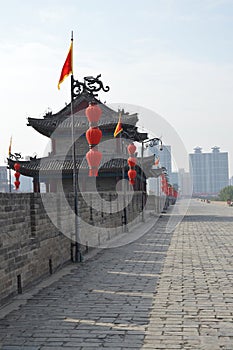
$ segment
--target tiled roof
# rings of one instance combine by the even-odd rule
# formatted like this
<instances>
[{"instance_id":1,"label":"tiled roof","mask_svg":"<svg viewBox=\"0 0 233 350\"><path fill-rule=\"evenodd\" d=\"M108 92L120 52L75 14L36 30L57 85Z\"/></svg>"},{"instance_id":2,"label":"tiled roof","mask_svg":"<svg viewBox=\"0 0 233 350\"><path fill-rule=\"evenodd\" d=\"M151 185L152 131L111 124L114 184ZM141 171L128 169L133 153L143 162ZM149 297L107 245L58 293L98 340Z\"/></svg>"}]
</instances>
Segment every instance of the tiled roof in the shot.
<instances>
[{"instance_id":1,"label":"tiled roof","mask_svg":"<svg viewBox=\"0 0 233 350\"><path fill-rule=\"evenodd\" d=\"M44 135L50 137L56 128L67 129L71 129L71 118L65 117L67 118L59 119L46 118L44 119L28 118L28 126L31 126L39 132ZM105 117L100 119L98 126L103 130L112 130L113 132L118 122L118 116L113 116L115 117L109 118ZM80 129L84 132L88 129L89 125L87 118L84 116L78 116L74 115L74 127ZM135 130L135 125L138 120L138 118L136 114L128 116L122 116L122 124L128 129L128 125Z\"/></svg>"},{"instance_id":2,"label":"tiled roof","mask_svg":"<svg viewBox=\"0 0 233 350\"><path fill-rule=\"evenodd\" d=\"M17 161L21 165L19 172L23 175L33 177L37 176L41 173L48 174L48 173L53 174L61 171L64 173L72 173L73 169L73 160L69 159L65 159L48 157L43 158L35 159L34 158L29 161ZM108 159L111 158L107 156L103 156L100 166L100 172L112 171L116 171L123 168L123 167L127 167L127 159L120 158ZM76 165L77 169L82 170L88 170L88 165L85 157L76 159ZM143 165L150 169L153 164L154 160L154 155L143 159ZM14 164L17 162L8 158L8 164L11 169L14 169ZM140 159L138 159L138 163L140 164Z\"/></svg>"},{"instance_id":3,"label":"tiled roof","mask_svg":"<svg viewBox=\"0 0 233 350\"><path fill-rule=\"evenodd\" d=\"M68 117L71 115L71 105L67 104L63 109L53 115L51 112L46 114L43 119L32 118L28 118L28 126L32 126L36 130L45 136L50 137L52 133L59 125L64 129L71 128L71 118ZM85 92L80 95L73 101L74 125L75 128L83 129L85 131L88 127L88 121L85 115L85 108L88 106L89 102L93 100L93 96ZM117 112L110 108L105 104L101 103L99 100L95 99L100 106L102 110L102 115L98 124L101 129L112 129L113 131L118 121L119 116ZM127 113L122 113L122 122L127 128L127 124L134 128L138 120L138 117L136 113L131 115Z\"/></svg>"}]
</instances>

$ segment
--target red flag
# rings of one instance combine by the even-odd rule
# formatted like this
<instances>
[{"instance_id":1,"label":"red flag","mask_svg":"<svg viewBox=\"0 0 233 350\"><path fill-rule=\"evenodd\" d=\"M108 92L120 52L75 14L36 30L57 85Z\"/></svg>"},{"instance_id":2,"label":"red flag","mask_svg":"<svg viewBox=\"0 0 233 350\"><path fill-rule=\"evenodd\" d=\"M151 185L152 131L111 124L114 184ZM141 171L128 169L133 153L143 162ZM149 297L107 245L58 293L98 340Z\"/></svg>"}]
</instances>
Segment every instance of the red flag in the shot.
<instances>
[{"instance_id":1,"label":"red flag","mask_svg":"<svg viewBox=\"0 0 233 350\"><path fill-rule=\"evenodd\" d=\"M155 165L158 166L160 161L160 160L159 156L155 161Z\"/></svg>"},{"instance_id":2,"label":"red flag","mask_svg":"<svg viewBox=\"0 0 233 350\"><path fill-rule=\"evenodd\" d=\"M121 119L121 115L120 113L118 123L115 129L114 133L114 137L115 137L123 131Z\"/></svg>"},{"instance_id":3,"label":"red flag","mask_svg":"<svg viewBox=\"0 0 233 350\"><path fill-rule=\"evenodd\" d=\"M12 137L11 135L9 146L8 152L8 156L12 155L11 154L12 142Z\"/></svg>"},{"instance_id":4,"label":"red flag","mask_svg":"<svg viewBox=\"0 0 233 350\"><path fill-rule=\"evenodd\" d=\"M58 84L58 89L60 89L60 85L64 80L67 77L71 74L73 74L73 42L72 40L70 46L69 51L62 69L60 77Z\"/></svg>"}]
</instances>

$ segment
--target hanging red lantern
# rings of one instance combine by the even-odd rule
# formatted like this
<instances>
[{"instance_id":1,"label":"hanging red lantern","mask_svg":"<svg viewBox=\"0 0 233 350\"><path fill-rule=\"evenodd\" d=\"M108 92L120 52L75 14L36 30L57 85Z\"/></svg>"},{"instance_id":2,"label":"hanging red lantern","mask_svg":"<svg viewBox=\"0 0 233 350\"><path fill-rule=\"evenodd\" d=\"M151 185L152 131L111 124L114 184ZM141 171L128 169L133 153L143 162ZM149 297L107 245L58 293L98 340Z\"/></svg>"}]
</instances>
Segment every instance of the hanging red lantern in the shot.
<instances>
[{"instance_id":1,"label":"hanging red lantern","mask_svg":"<svg viewBox=\"0 0 233 350\"><path fill-rule=\"evenodd\" d=\"M171 196L172 196L172 187L170 186L168 186L168 195Z\"/></svg>"},{"instance_id":2,"label":"hanging red lantern","mask_svg":"<svg viewBox=\"0 0 233 350\"><path fill-rule=\"evenodd\" d=\"M14 183L16 191L17 190L19 189L20 181L18 180L17 179Z\"/></svg>"},{"instance_id":3,"label":"hanging red lantern","mask_svg":"<svg viewBox=\"0 0 233 350\"><path fill-rule=\"evenodd\" d=\"M133 144L128 145L127 150L128 148L128 152L131 156L132 155L134 154L136 150L136 146L132 143Z\"/></svg>"},{"instance_id":4,"label":"hanging red lantern","mask_svg":"<svg viewBox=\"0 0 233 350\"><path fill-rule=\"evenodd\" d=\"M131 185L135 185L135 180L134 179L130 179L129 182Z\"/></svg>"},{"instance_id":5,"label":"hanging red lantern","mask_svg":"<svg viewBox=\"0 0 233 350\"><path fill-rule=\"evenodd\" d=\"M88 142L89 146L94 147L92 146L98 145L102 137L102 131L97 127L90 127L86 132L86 138Z\"/></svg>"},{"instance_id":6,"label":"hanging red lantern","mask_svg":"<svg viewBox=\"0 0 233 350\"><path fill-rule=\"evenodd\" d=\"M134 157L129 157L128 160L128 165L131 167L135 167L136 163L137 163L137 159Z\"/></svg>"},{"instance_id":7,"label":"hanging red lantern","mask_svg":"<svg viewBox=\"0 0 233 350\"><path fill-rule=\"evenodd\" d=\"M20 169L20 164L19 163L15 163L14 165L14 169L15 171L19 171Z\"/></svg>"},{"instance_id":8,"label":"hanging red lantern","mask_svg":"<svg viewBox=\"0 0 233 350\"><path fill-rule=\"evenodd\" d=\"M100 164L102 157L102 153L95 148L91 148L86 154L86 158L89 166L89 176L97 176L98 174L98 168Z\"/></svg>"},{"instance_id":9,"label":"hanging red lantern","mask_svg":"<svg viewBox=\"0 0 233 350\"><path fill-rule=\"evenodd\" d=\"M136 178L137 174L136 170L132 169L131 168L128 172L129 181L130 180L134 180Z\"/></svg>"},{"instance_id":10,"label":"hanging red lantern","mask_svg":"<svg viewBox=\"0 0 233 350\"><path fill-rule=\"evenodd\" d=\"M20 174L19 172L15 172L14 177L15 175L16 180L19 180Z\"/></svg>"},{"instance_id":11,"label":"hanging red lantern","mask_svg":"<svg viewBox=\"0 0 233 350\"><path fill-rule=\"evenodd\" d=\"M102 112L101 108L95 103L94 104L93 102L89 104L89 107L87 107L85 112L89 122L92 123L97 123L99 120L101 116Z\"/></svg>"}]
</instances>

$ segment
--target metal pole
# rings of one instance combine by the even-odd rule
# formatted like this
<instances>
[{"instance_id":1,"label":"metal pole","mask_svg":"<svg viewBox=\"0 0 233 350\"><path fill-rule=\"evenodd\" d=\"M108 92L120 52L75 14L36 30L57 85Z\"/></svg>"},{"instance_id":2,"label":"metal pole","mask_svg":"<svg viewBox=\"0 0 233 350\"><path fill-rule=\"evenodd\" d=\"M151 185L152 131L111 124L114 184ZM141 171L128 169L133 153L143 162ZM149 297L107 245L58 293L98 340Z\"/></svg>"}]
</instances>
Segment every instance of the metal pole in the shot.
<instances>
[{"instance_id":1,"label":"metal pole","mask_svg":"<svg viewBox=\"0 0 233 350\"><path fill-rule=\"evenodd\" d=\"M11 170L9 167L9 192L11 193L12 192L11 185Z\"/></svg>"},{"instance_id":2,"label":"metal pole","mask_svg":"<svg viewBox=\"0 0 233 350\"><path fill-rule=\"evenodd\" d=\"M75 222L75 252L75 262L81 262L82 260L79 241L79 228L78 207L78 201L77 180L77 174L76 157L75 142L74 127L74 123L73 102L73 73L71 76L71 129L72 145L72 149L73 169L73 182L74 202ZM71 41L73 41L73 32L72 30L71 37Z\"/></svg>"},{"instance_id":3,"label":"metal pole","mask_svg":"<svg viewBox=\"0 0 233 350\"><path fill-rule=\"evenodd\" d=\"M124 182L125 177L124 166L124 140L122 140L122 137L120 133L120 140L121 140L123 161L122 170L122 177L123 193L124 208L123 209L123 231L125 232L129 231L127 229L127 218L126 203L125 199L126 195L125 180Z\"/></svg>"},{"instance_id":4,"label":"metal pole","mask_svg":"<svg viewBox=\"0 0 233 350\"><path fill-rule=\"evenodd\" d=\"M141 200L141 204L142 216L142 220L140 221L144 222L145 221L144 216L144 206L143 189L143 165L144 149L144 143L142 140L141 153L141 197L142 195Z\"/></svg>"}]
</instances>

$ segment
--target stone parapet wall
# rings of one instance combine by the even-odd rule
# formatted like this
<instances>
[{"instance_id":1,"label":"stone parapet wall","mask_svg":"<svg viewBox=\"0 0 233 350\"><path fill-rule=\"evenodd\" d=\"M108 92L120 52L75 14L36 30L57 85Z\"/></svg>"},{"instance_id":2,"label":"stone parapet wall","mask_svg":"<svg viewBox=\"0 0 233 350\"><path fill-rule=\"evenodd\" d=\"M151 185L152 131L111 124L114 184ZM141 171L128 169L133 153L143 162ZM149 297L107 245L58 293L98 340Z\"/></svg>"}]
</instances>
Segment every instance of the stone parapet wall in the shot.
<instances>
[{"instance_id":1,"label":"stone parapet wall","mask_svg":"<svg viewBox=\"0 0 233 350\"><path fill-rule=\"evenodd\" d=\"M0 193L0 223L1 227L0 232L0 301L3 301L35 282L43 276L47 275L70 259L70 240L59 232L53 224L45 212L39 194L29 193L24 194L22 193L17 194L13 193ZM56 212L56 208L54 208L54 215Z\"/></svg>"},{"instance_id":2,"label":"stone parapet wall","mask_svg":"<svg viewBox=\"0 0 233 350\"><path fill-rule=\"evenodd\" d=\"M71 243L76 237L74 213L72 209L74 202L74 196L71 192L65 198L59 193L0 193L0 304L8 300L11 296L15 295L44 277L49 275L69 261L71 256ZM123 232L126 223L128 229L141 221L141 206L146 204L147 198L144 194L144 203L140 192L135 192L132 199L128 193L124 199L123 192L117 196L116 193L86 193L84 198L79 194L78 211L80 218L78 222L78 234L81 251L89 247L99 247L115 236ZM150 200L150 211L159 214L161 205L159 198ZM99 202L100 194L104 202ZM125 207L124 200L130 202Z\"/></svg>"}]
</instances>

